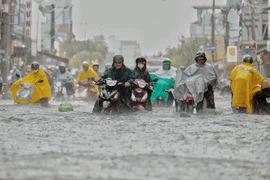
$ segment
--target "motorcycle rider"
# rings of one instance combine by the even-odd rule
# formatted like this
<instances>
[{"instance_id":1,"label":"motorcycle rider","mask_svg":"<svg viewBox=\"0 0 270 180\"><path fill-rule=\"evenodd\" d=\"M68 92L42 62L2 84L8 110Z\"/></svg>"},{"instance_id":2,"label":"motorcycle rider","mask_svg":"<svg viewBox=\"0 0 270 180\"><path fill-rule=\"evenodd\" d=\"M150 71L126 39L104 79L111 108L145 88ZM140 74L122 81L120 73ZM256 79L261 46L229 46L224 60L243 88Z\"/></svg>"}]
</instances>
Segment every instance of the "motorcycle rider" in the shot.
<instances>
[{"instance_id":1,"label":"motorcycle rider","mask_svg":"<svg viewBox=\"0 0 270 180\"><path fill-rule=\"evenodd\" d=\"M252 56L248 55L247 55L243 57L243 64L241 64L237 66L231 71L230 76L231 81L232 99L232 109L234 113L244 113L251 114L252 112L252 101L254 93L254 90L258 89L257 85L262 83L264 81L264 77L252 66L253 60Z\"/></svg>"},{"instance_id":2,"label":"motorcycle rider","mask_svg":"<svg viewBox=\"0 0 270 180\"><path fill-rule=\"evenodd\" d=\"M165 103L166 103L169 101L169 97L171 101L173 97L169 95L169 93L164 91L174 87L174 81L176 74L176 68L171 66L171 60L168 58L164 58L162 63L162 67L153 74L150 74L151 79L153 79L157 78L159 80L155 83L153 83L154 89L151 96L151 101L152 105L157 99L157 98L162 97Z\"/></svg>"},{"instance_id":3,"label":"motorcycle rider","mask_svg":"<svg viewBox=\"0 0 270 180\"><path fill-rule=\"evenodd\" d=\"M92 68L98 75L100 78L103 74L99 71L99 63L97 62L93 62L92 67Z\"/></svg>"},{"instance_id":4,"label":"motorcycle rider","mask_svg":"<svg viewBox=\"0 0 270 180\"><path fill-rule=\"evenodd\" d=\"M67 94L68 95L73 95L75 92L73 85L74 81L72 74L70 72L66 71L66 67L64 63L60 63L58 67L59 67L59 73L57 75L56 82L61 82L64 87L66 88Z\"/></svg>"},{"instance_id":5,"label":"motorcycle rider","mask_svg":"<svg viewBox=\"0 0 270 180\"><path fill-rule=\"evenodd\" d=\"M207 90L204 94L203 98L205 98L207 103L207 108L214 109L215 109L214 94L214 88L217 82L218 77L212 65L206 62L207 60L205 53L202 51L200 51L196 53L195 61L197 61L195 63L187 67L184 72L189 76L194 76L199 74L203 75L204 78L208 80L207 85Z\"/></svg>"},{"instance_id":6,"label":"motorcycle rider","mask_svg":"<svg viewBox=\"0 0 270 180\"><path fill-rule=\"evenodd\" d=\"M133 109L129 106L130 102L131 92L131 87L132 83L134 80L134 75L132 71L127 67L124 64L124 57L121 55L115 55L113 58L113 63L111 67L105 71L104 75L101 77L101 81L107 78L111 78L113 80L117 80L120 82L124 83L122 87L119 88L120 93L120 97L116 103L113 107L113 113L118 114L120 113L120 109L121 107L121 111L127 111ZM102 99L98 99L95 104L93 110L94 113L99 113L101 110L101 108L103 101Z\"/></svg>"},{"instance_id":7,"label":"motorcycle rider","mask_svg":"<svg viewBox=\"0 0 270 180\"><path fill-rule=\"evenodd\" d=\"M26 82L34 86L35 86L35 88L32 95L31 104L39 103L43 106L47 106L49 105L48 102L51 98L51 92L49 83L47 77L45 73L40 67L39 63L35 61L31 65L32 72L25 77L16 81L11 87L10 90L12 94L14 101L14 103L21 103L28 104L28 102L23 101L19 99L17 99L16 94L20 87L20 84L24 82Z\"/></svg>"},{"instance_id":8,"label":"motorcycle rider","mask_svg":"<svg viewBox=\"0 0 270 180\"><path fill-rule=\"evenodd\" d=\"M147 70L147 62L145 58L146 57L141 56L136 58L136 65L134 71L135 80L136 79L143 79L146 83L150 83L151 81L150 75L148 71ZM152 86L149 87L151 88L147 91L148 95L149 99L148 97L148 103L147 101L145 109L149 111L152 111L152 105L150 99L152 92Z\"/></svg>"},{"instance_id":9,"label":"motorcycle rider","mask_svg":"<svg viewBox=\"0 0 270 180\"><path fill-rule=\"evenodd\" d=\"M105 66L105 71L112 66L110 63L106 63Z\"/></svg>"},{"instance_id":10,"label":"motorcycle rider","mask_svg":"<svg viewBox=\"0 0 270 180\"><path fill-rule=\"evenodd\" d=\"M79 74L77 78L77 82L79 85L80 86L89 87L88 90L88 95L90 99L96 100L99 94L99 90L97 86L93 84L93 80L97 81L98 79L99 78L97 74L93 69L89 67L89 63L86 61L85 60L82 64L83 69Z\"/></svg>"}]
</instances>

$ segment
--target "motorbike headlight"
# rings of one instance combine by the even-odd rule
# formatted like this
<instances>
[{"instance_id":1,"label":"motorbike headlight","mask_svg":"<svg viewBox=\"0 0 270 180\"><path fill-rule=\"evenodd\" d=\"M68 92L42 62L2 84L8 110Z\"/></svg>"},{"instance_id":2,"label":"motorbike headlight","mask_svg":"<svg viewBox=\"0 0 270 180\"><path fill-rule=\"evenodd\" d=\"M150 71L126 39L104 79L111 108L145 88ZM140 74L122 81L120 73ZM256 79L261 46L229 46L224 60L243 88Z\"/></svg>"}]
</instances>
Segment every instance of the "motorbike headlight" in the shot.
<instances>
[{"instance_id":1,"label":"motorbike headlight","mask_svg":"<svg viewBox=\"0 0 270 180\"><path fill-rule=\"evenodd\" d=\"M57 87L61 87L62 83L58 81L56 84Z\"/></svg>"}]
</instances>

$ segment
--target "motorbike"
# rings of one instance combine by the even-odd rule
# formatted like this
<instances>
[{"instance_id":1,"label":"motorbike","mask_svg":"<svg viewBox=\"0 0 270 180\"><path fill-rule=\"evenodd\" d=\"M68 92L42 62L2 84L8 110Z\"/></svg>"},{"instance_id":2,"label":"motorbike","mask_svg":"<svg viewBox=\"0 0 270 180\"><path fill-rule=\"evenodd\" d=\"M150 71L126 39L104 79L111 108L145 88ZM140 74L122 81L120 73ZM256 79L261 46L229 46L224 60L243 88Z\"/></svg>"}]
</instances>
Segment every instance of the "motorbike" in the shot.
<instances>
[{"instance_id":1,"label":"motorbike","mask_svg":"<svg viewBox=\"0 0 270 180\"><path fill-rule=\"evenodd\" d=\"M186 100L182 101L178 100L175 100L175 106L176 112L185 112L195 114L197 114L198 111L202 111L204 107L205 103L205 99L197 104L197 106L195 106L194 99L193 95L190 93L188 93L187 96Z\"/></svg>"},{"instance_id":2,"label":"motorbike","mask_svg":"<svg viewBox=\"0 0 270 180\"><path fill-rule=\"evenodd\" d=\"M174 94L173 96L174 91L173 93L174 89L173 88L167 89L166 89L163 91L169 94L169 97L167 102L166 104L163 98L164 97L159 96L154 104L154 105L159 107L164 106L169 107L173 106L174 100Z\"/></svg>"},{"instance_id":3,"label":"motorbike","mask_svg":"<svg viewBox=\"0 0 270 180\"><path fill-rule=\"evenodd\" d=\"M118 98L120 98L119 87L123 86L123 83L116 80L114 80L107 78L107 79L97 82L97 85L102 86L101 89L101 91L99 97L100 102L101 114L110 114L110 116L113 112L114 106L117 101L121 99Z\"/></svg>"},{"instance_id":4,"label":"motorbike","mask_svg":"<svg viewBox=\"0 0 270 180\"><path fill-rule=\"evenodd\" d=\"M151 90L152 90L151 82L156 82L159 80L156 78L149 83L147 83L142 79L135 79L133 83L133 88L131 96L131 101L132 107L136 110L145 110L146 103L149 102L149 98L150 98L148 91Z\"/></svg>"},{"instance_id":5,"label":"motorbike","mask_svg":"<svg viewBox=\"0 0 270 180\"><path fill-rule=\"evenodd\" d=\"M21 84L20 82L20 87L16 94L16 98L19 99L23 99L21 100L25 101L29 104L31 103L32 99L32 95L33 91L35 88L36 87L26 82L22 82Z\"/></svg>"},{"instance_id":6,"label":"motorbike","mask_svg":"<svg viewBox=\"0 0 270 180\"><path fill-rule=\"evenodd\" d=\"M221 80L219 84L221 84L217 87L219 87L220 93L221 96L226 95L227 95L231 94L231 90L230 81L228 79L225 79Z\"/></svg>"},{"instance_id":7,"label":"motorbike","mask_svg":"<svg viewBox=\"0 0 270 180\"><path fill-rule=\"evenodd\" d=\"M261 86L261 91L257 92L253 97L253 114L270 114L270 81L269 79L265 81L264 81Z\"/></svg>"},{"instance_id":8,"label":"motorbike","mask_svg":"<svg viewBox=\"0 0 270 180\"><path fill-rule=\"evenodd\" d=\"M55 96L53 100L56 101L65 101L65 97L63 93L63 90L65 86L65 83L64 83L60 81L58 81L58 83L57 81L55 85L56 89Z\"/></svg>"},{"instance_id":9,"label":"motorbike","mask_svg":"<svg viewBox=\"0 0 270 180\"><path fill-rule=\"evenodd\" d=\"M90 77L86 83L81 83L80 85L76 85L75 87L75 91L73 95L71 95L70 99L74 101L83 101L88 102L97 100L97 96L96 92L93 92L88 89L91 87L93 87L97 85L93 78L91 80Z\"/></svg>"},{"instance_id":10,"label":"motorbike","mask_svg":"<svg viewBox=\"0 0 270 180\"><path fill-rule=\"evenodd\" d=\"M73 92L73 82L71 81L62 82L64 81L57 81L55 85L56 89L55 96L53 100L56 101L62 101L69 100L71 95L75 93L71 92L72 90ZM67 97L64 95L65 93L67 96Z\"/></svg>"}]
</instances>

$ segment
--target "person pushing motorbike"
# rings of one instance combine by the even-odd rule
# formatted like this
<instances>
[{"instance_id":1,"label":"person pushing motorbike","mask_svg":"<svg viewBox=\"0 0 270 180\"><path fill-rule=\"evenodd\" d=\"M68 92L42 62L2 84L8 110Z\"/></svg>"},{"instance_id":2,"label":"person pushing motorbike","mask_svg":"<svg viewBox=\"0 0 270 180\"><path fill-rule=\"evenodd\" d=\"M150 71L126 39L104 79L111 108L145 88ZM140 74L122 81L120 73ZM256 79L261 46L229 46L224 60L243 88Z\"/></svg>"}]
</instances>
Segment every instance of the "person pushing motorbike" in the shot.
<instances>
[{"instance_id":1,"label":"person pushing motorbike","mask_svg":"<svg viewBox=\"0 0 270 180\"><path fill-rule=\"evenodd\" d=\"M141 56L136 58L136 68L135 66L134 73L135 79L143 79L146 83L150 83L151 81L150 75L148 71L147 70L147 62L145 58L146 57ZM152 86L150 86L150 90L149 88L147 92L148 94L148 101L145 106L145 110L152 111L152 105L150 99L152 92Z\"/></svg>"},{"instance_id":2,"label":"person pushing motorbike","mask_svg":"<svg viewBox=\"0 0 270 180\"><path fill-rule=\"evenodd\" d=\"M45 73L40 67L39 63L37 62L33 62L31 65L32 72L25 77L16 81L11 87L10 90L12 94L13 100L14 98L14 103L18 103L29 104L29 102L27 102L21 99L18 99L16 95L18 90L20 89L21 83L28 83L35 87L32 94L31 99L31 104L40 103L40 105L44 106L48 106L49 105L48 103L51 98L51 91L49 83L47 77Z\"/></svg>"},{"instance_id":3,"label":"person pushing motorbike","mask_svg":"<svg viewBox=\"0 0 270 180\"><path fill-rule=\"evenodd\" d=\"M85 60L82 64L83 69L79 74L77 78L77 82L79 85L80 86L88 87L88 93L89 99L94 100L96 100L99 94L99 90L98 88L93 82L99 78L97 74L93 69L89 67L89 63L86 61Z\"/></svg>"},{"instance_id":4,"label":"person pushing motorbike","mask_svg":"<svg viewBox=\"0 0 270 180\"><path fill-rule=\"evenodd\" d=\"M231 71L230 76L231 81L232 99L232 109L234 113L244 113L251 114L252 112L252 102L253 96L256 91L260 91L260 88L258 88L258 84L260 84L264 81L264 77L253 67L252 66L253 60L252 56L248 55L247 55L243 57L243 64L241 64L237 66Z\"/></svg>"},{"instance_id":5,"label":"person pushing motorbike","mask_svg":"<svg viewBox=\"0 0 270 180\"><path fill-rule=\"evenodd\" d=\"M134 75L132 71L127 67L124 64L124 57L121 55L115 55L113 58L113 63L111 67L107 69L102 77L101 77L100 81L110 78L113 80L116 80L123 83L123 86L119 87L120 96L119 100L116 101L113 107L113 113L118 114L123 111L129 111L133 109L130 107L131 87L132 83L134 80ZM103 100L99 98L96 102L94 106L93 111L95 113L100 113L101 111Z\"/></svg>"}]
</instances>

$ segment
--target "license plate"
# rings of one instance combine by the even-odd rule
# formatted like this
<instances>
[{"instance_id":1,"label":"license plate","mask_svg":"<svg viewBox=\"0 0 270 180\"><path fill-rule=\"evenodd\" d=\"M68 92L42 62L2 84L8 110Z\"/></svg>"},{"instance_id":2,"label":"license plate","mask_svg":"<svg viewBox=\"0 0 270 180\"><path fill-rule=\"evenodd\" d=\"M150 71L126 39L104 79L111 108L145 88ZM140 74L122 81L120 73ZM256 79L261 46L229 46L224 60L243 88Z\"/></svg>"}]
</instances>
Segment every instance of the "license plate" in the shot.
<instances>
[{"instance_id":1,"label":"license plate","mask_svg":"<svg viewBox=\"0 0 270 180\"><path fill-rule=\"evenodd\" d=\"M267 103L270 103L270 98L266 98Z\"/></svg>"}]
</instances>

